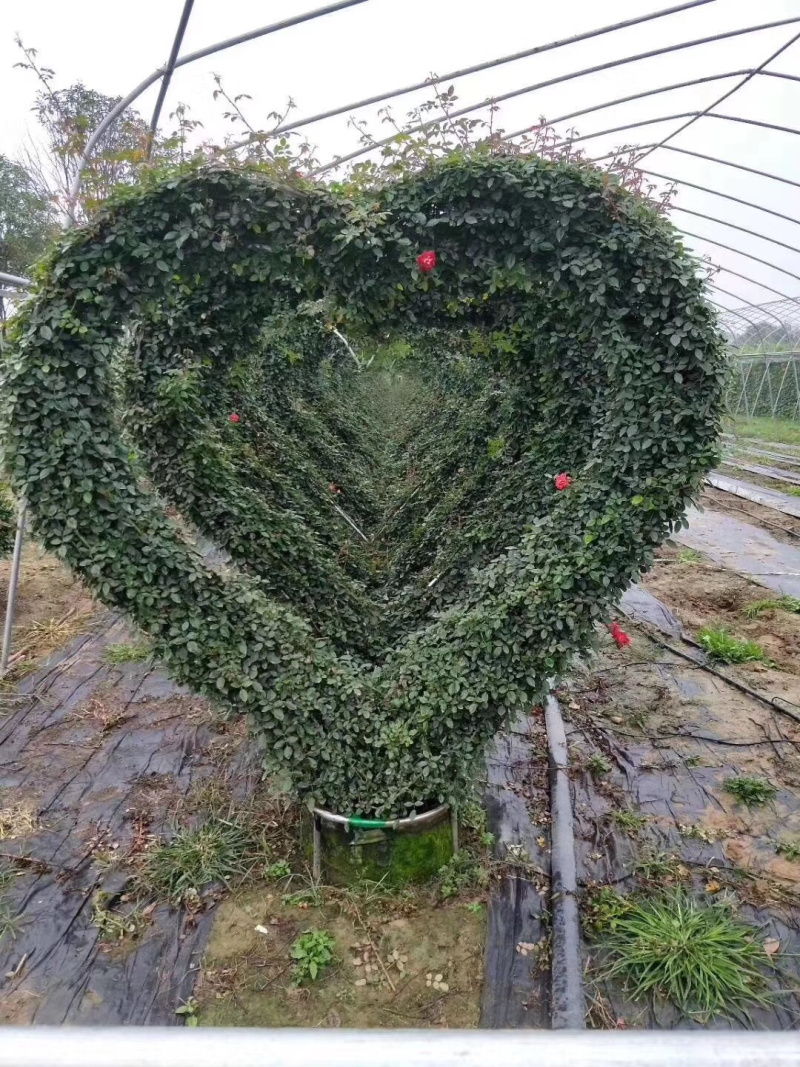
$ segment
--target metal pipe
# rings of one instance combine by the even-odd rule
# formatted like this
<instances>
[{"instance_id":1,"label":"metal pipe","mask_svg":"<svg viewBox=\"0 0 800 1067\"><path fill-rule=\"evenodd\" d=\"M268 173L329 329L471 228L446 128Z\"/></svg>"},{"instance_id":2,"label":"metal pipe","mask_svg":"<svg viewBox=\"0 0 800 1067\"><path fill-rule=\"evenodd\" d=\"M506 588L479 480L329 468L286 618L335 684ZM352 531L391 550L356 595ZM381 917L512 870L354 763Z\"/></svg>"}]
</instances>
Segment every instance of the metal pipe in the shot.
<instances>
[{"instance_id":1,"label":"metal pipe","mask_svg":"<svg viewBox=\"0 0 800 1067\"><path fill-rule=\"evenodd\" d=\"M7 670L10 652L13 626L19 579L24 538L26 510L26 504L24 499L19 501L16 531L9 582L2 647L0 654L0 677L4 676Z\"/></svg>"},{"instance_id":2,"label":"metal pipe","mask_svg":"<svg viewBox=\"0 0 800 1067\"><path fill-rule=\"evenodd\" d=\"M179 52L195 0L185 0L181 16L167 63L166 69L162 78L158 96L151 120L148 142L147 157L150 161L161 112L176 64Z\"/></svg>"},{"instance_id":3,"label":"metal pipe","mask_svg":"<svg viewBox=\"0 0 800 1067\"><path fill-rule=\"evenodd\" d=\"M699 6L712 0L692 0L692 1L558 40L443 74L432 76L421 81L362 99L277 126L269 133L276 135L395 98L447 81L453 80L583 41ZM256 139L252 135L242 141L225 147L222 152L226 153L245 147Z\"/></svg>"},{"instance_id":4,"label":"metal pipe","mask_svg":"<svg viewBox=\"0 0 800 1067\"><path fill-rule=\"evenodd\" d=\"M708 115L719 105L738 91L752 79L757 72L761 70L780 55L800 38L799 32L774 52L753 71L748 73L743 79L711 104L702 112L692 118L686 123L670 134L660 142L648 150L646 155L650 155L659 148L664 146L695 123L700 118Z\"/></svg>"},{"instance_id":5,"label":"metal pipe","mask_svg":"<svg viewBox=\"0 0 800 1067\"><path fill-rule=\"evenodd\" d=\"M337 0L337 2L260 28L225 40L176 59L174 69L243 43L368 1L364 0ZM67 203L68 213L72 218L80 189L83 171L99 141L114 122L140 95L167 72L167 67L160 67L146 78L114 106L98 125L89 138L78 165L76 173L70 188Z\"/></svg>"},{"instance_id":6,"label":"metal pipe","mask_svg":"<svg viewBox=\"0 0 800 1067\"><path fill-rule=\"evenodd\" d=\"M720 265L716 265L718 269L748 282L754 284L787 300L794 302L797 298L791 296L749 276L740 273L728 267L723 267Z\"/></svg>"},{"instance_id":7,"label":"metal pipe","mask_svg":"<svg viewBox=\"0 0 800 1067\"><path fill-rule=\"evenodd\" d=\"M715 289L724 294L741 301L749 307L773 318L780 326L785 328L785 323L776 315L767 309L767 304L756 305L735 293L721 287L717 283L706 282L707 286ZM740 275L744 280L753 281L753 280Z\"/></svg>"},{"instance_id":8,"label":"metal pipe","mask_svg":"<svg viewBox=\"0 0 800 1067\"><path fill-rule=\"evenodd\" d=\"M549 761L551 824L551 904L552 910L551 955L551 1025L553 1030L578 1030L585 1027L585 1008L582 977L581 940L576 859L567 744L564 725L557 699L550 693L545 702L545 718Z\"/></svg>"},{"instance_id":9,"label":"metal pipe","mask_svg":"<svg viewBox=\"0 0 800 1067\"><path fill-rule=\"evenodd\" d=\"M698 78L632 94L599 104L590 106L553 119L548 121L548 126L554 126L558 123L625 103L637 101L648 97L683 88L737 76L752 72L748 69L743 69ZM768 71L753 71L752 73L766 77L777 77L800 82L800 76ZM527 126L521 129L502 136L499 140L506 141L530 132L531 127Z\"/></svg>"},{"instance_id":10,"label":"metal pipe","mask_svg":"<svg viewBox=\"0 0 800 1067\"><path fill-rule=\"evenodd\" d=\"M658 172L642 168L637 165L636 169L645 175L704 192L752 208L759 210L786 221L800 225L800 219L790 216L753 202L680 178L671 177Z\"/></svg>"},{"instance_id":11,"label":"metal pipe","mask_svg":"<svg viewBox=\"0 0 800 1067\"><path fill-rule=\"evenodd\" d=\"M723 219L690 209L670 204L669 211L677 211L688 214L729 227L764 240L793 252L800 254L800 247L794 246L778 240L756 231L746 228Z\"/></svg>"},{"instance_id":12,"label":"metal pipe","mask_svg":"<svg viewBox=\"0 0 800 1067\"><path fill-rule=\"evenodd\" d=\"M800 281L800 275L794 273L768 261L737 248L707 237L695 234L680 227L680 232L694 239L701 240L750 259L799 281ZM787 296L787 299L793 300L797 298Z\"/></svg>"},{"instance_id":13,"label":"metal pipe","mask_svg":"<svg viewBox=\"0 0 800 1067\"><path fill-rule=\"evenodd\" d=\"M134 1067L304 1067L319 1062L328 1067L485 1067L497 1063L510 1067L630 1067L685 1067L689 1063L706 1063L716 1067L797 1067L800 1063L800 1035L796 1032L640 1030L621 1031L473 1030L352 1030L344 1028L300 1029L137 1027L114 1028L96 1027L17 1026L0 1028L0 1067Z\"/></svg>"},{"instance_id":14,"label":"metal pipe","mask_svg":"<svg viewBox=\"0 0 800 1067\"><path fill-rule=\"evenodd\" d=\"M748 118L723 114L708 114L704 112L694 112L690 111L661 117L645 119L611 128L567 138L563 141L556 144L556 148L573 144L590 139L643 126L690 116L702 117L746 124L800 136L800 129Z\"/></svg>"},{"instance_id":15,"label":"metal pipe","mask_svg":"<svg viewBox=\"0 0 800 1067\"><path fill-rule=\"evenodd\" d=\"M4 272L0 272L0 283L6 284L17 287L28 288L32 286L33 282L26 278L10 274Z\"/></svg>"},{"instance_id":16,"label":"metal pipe","mask_svg":"<svg viewBox=\"0 0 800 1067\"><path fill-rule=\"evenodd\" d=\"M504 93L464 107L438 117L434 116L426 121L403 130L403 134L412 134L483 108L492 107L504 101L548 87L591 74L692 47L780 26L800 22L800 16L790 18L729 31L663 47L628 57L612 60ZM309 172L313 175L321 173L389 144L394 140L393 136L375 142L371 145L337 158Z\"/></svg>"},{"instance_id":17,"label":"metal pipe","mask_svg":"<svg viewBox=\"0 0 800 1067\"><path fill-rule=\"evenodd\" d=\"M768 172L757 169L694 151L668 144L663 146L664 150L675 152L680 154L740 170L796 187L800 189L800 182ZM618 150L590 159L588 162L597 163L616 155ZM638 146L633 150L637 151L652 147L648 145Z\"/></svg>"}]
</instances>

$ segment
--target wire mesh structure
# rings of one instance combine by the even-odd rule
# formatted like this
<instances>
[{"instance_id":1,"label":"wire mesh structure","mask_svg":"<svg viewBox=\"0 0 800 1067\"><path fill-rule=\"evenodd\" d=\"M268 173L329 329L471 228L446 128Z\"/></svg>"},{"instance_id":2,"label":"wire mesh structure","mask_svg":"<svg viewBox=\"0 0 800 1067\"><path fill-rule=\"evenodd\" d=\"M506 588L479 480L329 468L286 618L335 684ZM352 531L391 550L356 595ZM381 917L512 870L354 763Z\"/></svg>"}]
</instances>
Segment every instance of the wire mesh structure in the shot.
<instances>
[{"instance_id":1,"label":"wire mesh structure","mask_svg":"<svg viewBox=\"0 0 800 1067\"><path fill-rule=\"evenodd\" d=\"M735 416L776 418L800 420L800 302L792 300L782 300L720 313L719 323L728 340L731 357L731 377L728 395L729 412Z\"/></svg>"}]
</instances>

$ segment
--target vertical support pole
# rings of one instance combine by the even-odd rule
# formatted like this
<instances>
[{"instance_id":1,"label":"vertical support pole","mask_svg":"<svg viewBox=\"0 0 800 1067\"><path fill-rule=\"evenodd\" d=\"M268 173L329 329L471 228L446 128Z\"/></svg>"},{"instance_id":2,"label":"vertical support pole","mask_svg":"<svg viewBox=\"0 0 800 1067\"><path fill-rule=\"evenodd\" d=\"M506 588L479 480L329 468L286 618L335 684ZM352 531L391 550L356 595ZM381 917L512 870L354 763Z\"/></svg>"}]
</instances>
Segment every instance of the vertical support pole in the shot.
<instances>
[{"instance_id":1,"label":"vertical support pole","mask_svg":"<svg viewBox=\"0 0 800 1067\"><path fill-rule=\"evenodd\" d=\"M451 820L451 829L453 845L453 852L456 853L459 851L459 829L457 808L455 806L451 806L451 812L450 816Z\"/></svg>"},{"instance_id":2,"label":"vertical support pole","mask_svg":"<svg viewBox=\"0 0 800 1067\"><path fill-rule=\"evenodd\" d=\"M23 498L19 503L16 532L9 583L2 648L0 655L0 678L6 673L10 652L20 570L22 550L23 546L26 511L26 503Z\"/></svg>"},{"instance_id":3,"label":"vertical support pole","mask_svg":"<svg viewBox=\"0 0 800 1067\"><path fill-rule=\"evenodd\" d=\"M322 871L321 842L321 836L317 814L313 812L312 817L313 851L312 872L315 882L321 881Z\"/></svg>"}]
</instances>

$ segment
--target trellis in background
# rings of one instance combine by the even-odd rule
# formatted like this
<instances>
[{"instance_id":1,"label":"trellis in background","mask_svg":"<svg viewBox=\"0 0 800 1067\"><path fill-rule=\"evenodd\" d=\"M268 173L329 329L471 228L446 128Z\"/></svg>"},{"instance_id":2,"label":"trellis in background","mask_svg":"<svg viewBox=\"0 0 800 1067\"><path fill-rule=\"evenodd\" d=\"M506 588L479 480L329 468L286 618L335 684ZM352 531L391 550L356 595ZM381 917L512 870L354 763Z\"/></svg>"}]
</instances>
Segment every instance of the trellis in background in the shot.
<instances>
[{"instance_id":1,"label":"trellis in background","mask_svg":"<svg viewBox=\"0 0 800 1067\"><path fill-rule=\"evenodd\" d=\"M781 300L759 305L749 305L736 311L728 310L720 314L720 325L728 338L732 367L728 398L729 411L733 415L749 417L767 417L800 420L800 303L796 300Z\"/></svg>"}]
</instances>

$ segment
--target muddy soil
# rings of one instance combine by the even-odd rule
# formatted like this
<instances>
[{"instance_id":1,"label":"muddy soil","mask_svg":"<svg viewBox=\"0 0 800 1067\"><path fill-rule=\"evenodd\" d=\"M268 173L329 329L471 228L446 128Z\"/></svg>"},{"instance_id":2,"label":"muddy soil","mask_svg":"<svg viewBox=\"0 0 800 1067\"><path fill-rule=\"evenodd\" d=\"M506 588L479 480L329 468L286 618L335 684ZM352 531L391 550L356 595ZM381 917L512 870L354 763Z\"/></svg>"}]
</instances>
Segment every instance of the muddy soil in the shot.
<instances>
[{"instance_id":1,"label":"muddy soil","mask_svg":"<svg viewBox=\"0 0 800 1067\"><path fill-rule=\"evenodd\" d=\"M683 549L664 546L659 550L653 567L643 578L641 584L672 610L696 640L702 627L722 625L740 639L754 641L762 647L766 655L779 669L774 669L757 662L725 666L727 670L740 676L756 689L778 695L793 702L800 702L800 615L780 609L766 610L755 619L748 619L744 613L748 605L775 597L770 590L705 559L682 562L687 556Z\"/></svg>"},{"instance_id":2,"label":"muddy soil","mask_svg":"<svg viewBox=\"0 0 800 1067\"><path fill-rule=\"evenodd\" d=\"M714 1028L752 1026L793 1030L800 1019L800 862L775 851L780 846L800 840L800 726L653 644L642 630L630 626L633 643L621 651L603 639L599 653L581 664L562 691L562 707L571 719L568 729L573 776L579 868L583 883L582 911L588 917L599 886L627 892L637 887L654 893L677 884L708 900L724 897L765 943L765 963L776 1002L768 1007L753 1007L750 1020L715 1019ZM602 948L589 938L586 947L590 1019L594 1026L690 1027L699 1025L663 1002L630 1004L621 990L602 980ZM775 794L766 804L747 807L726 789L727 782L742 775L760 778L774 786Z\"/></svg>"},{"instance_id":3,"label":"muddy soil","mask_svg":"<svg viewBox=\"0 0 800 1067\"><path fill-rule=\"evenodd\" d=\"M202 975L196 991L199 1025L283 1027L476 1027L480 1014L486 912L482 895L444 905L428 902L421 893L400 894L384 903L381 914L363 915L357 901L299 906L275 893L254 892L221 903L206 953ZM293 984L291 946L304 931L324 930L335 939L335 960L316 981Z\"/></svg>"}]
</instances>

